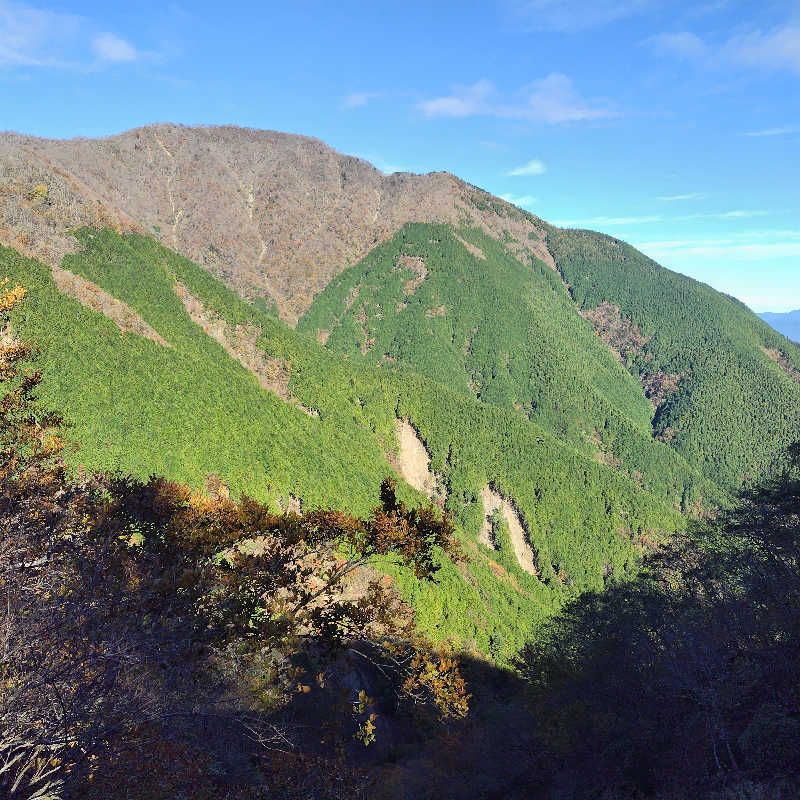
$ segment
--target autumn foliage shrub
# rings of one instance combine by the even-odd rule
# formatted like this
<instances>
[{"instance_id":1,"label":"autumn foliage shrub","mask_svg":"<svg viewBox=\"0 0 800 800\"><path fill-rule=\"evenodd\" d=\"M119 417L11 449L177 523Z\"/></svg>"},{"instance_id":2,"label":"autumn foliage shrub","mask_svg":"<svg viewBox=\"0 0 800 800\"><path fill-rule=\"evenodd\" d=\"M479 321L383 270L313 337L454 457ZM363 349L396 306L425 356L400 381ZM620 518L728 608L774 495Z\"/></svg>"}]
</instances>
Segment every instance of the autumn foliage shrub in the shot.
<instances>
[{"instance_id":1,"label":"autumn foliage shrub","mask_svg":"<svg viewBox=\"0 0 800 800\"><path fill-rule=\"evenodd\" d=\"M311 692L353 652L367 658L393 689L398 704L429 706L442 718L465 716L469 699L455 659L439 651L415 632L411 612L377 574L354 592L351 577L379 555L409 570L420 580L433 580L438 570L437 550L460 560L450 521L434 509L409 508L397 499L391 480L381 486L381 506L366 520L333 510L278 514L251 498L211 497L158 477L143 481L122 474L70 475L62 459L65 443L61 418L39 408L34 393L42 377L21 368L31 351L5 334L0 356L0 378L6 390L0 401L0 588L3 594L0 640L0 785L8 797L106 796L109 785L124 797L160 797L191 790L194 797L213 796L219 782L239 782L258 797L269 767L264 754L278 750L297 753L292 713L294 697ZM376 714L366 704L367 686L343 709L350 718L320 757L334 760L347 750L340 739L355 734L366 744L374 738ZM0 312L7 313L24 298L24 289L4 288Z\"/></svg>"}]
</instances>

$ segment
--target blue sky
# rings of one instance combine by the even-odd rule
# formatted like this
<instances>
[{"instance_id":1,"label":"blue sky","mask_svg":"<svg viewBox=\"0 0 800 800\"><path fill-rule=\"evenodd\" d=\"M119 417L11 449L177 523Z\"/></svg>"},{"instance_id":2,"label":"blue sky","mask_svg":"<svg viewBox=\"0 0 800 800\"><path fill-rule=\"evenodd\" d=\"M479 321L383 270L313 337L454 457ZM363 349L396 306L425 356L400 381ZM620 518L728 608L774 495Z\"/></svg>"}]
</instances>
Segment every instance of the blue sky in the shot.
<instances>
[{"instance_id":1,"label":"blue sky","mask_svg":"<svg viewBox=\"0 0 800 800\"><path fill-rule=\"evenodd\" d=\"M0 128L51 137L106 135L156 121L236 124L315 135L339 150L364 157L384 170L448 170L553 222L597 229L627 239L663 264L739 297L754 309L780 311L800 307L800 2L796 0L616 0L363 1L215 2L0 2Z\"/></svg>"}]
</instances>

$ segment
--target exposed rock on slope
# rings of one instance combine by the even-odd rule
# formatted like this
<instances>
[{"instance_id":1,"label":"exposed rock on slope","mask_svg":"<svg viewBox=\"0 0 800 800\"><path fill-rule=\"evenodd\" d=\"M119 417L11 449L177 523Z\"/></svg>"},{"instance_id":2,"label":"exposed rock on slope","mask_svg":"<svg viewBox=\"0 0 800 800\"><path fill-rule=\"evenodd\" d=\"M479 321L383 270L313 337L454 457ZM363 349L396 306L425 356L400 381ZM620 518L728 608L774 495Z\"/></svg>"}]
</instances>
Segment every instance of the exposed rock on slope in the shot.
<instances>
[{"instance_id":1,"label":"exposed rock on slope","mask_svg":"<svg viewBox=\"0 0 800 800\"><path fill-rule=\"evenodd\" d=\"M397 436L400 448L396 457L392 459L392 463L403 478L414 488L433 498L444 494L437 478L430 468L430 456L416 429L406 420L397 419L395 423Z\"/></svg>"},{"instance_id":2,"label":"exposed rock on slope","mask_svg":"<svg viewBox=\"0 0 800 800\"><path fill-rule=\"evenodd\" d=\"M60 291L76 300L89 309L102 313L116 324L122 332L129 332L141 335L163 346L170 347L172 346L155 330L130 306L110 295L92 282L59 267L53 267L52 272L54 282Z\"/></svg>"},{"instance_id":3,"label":"exposed rock on slope","mask_svg":"<svg viewBox=\"0 0 800 800\"><path fill-rule=\"evenodd\" d=\"M255 376L262 388L275 394L286 402L298 408L311 416L318 416L318 412L304 406L291 396L289 389L290 373L288 364L282 359L268 358L258 346L261 328L251 325L242 325L232 326L205 308L201 301L191 295L184 285L177 281L175 290L191 319L223 347L225 351Z\"/></svg>"},{"instance_id":4,"label":"exposed rock on slope","mask_svg":"<svg viewBox=\"0 0 800 800\"><path fill-rule=\"evenodd\" d=\"M522 569L530 574L539 576L534 552L529 542L519 514L510 501L504 498L494 489L490 486L486 486L481 493L485 514L485 520L478 540L492 549L497 549L497 544L492 537L492 519L496 511L500 511L508 527L512 545L515 555Z\"/></svg>"},{"instance_id":5,"label":"exposed rock on slope","mask_svg":"<svg viewBox=\"0 0 800 800\"><path fill-rule=\"evenodd\" d=\"M246 298L277 302L280 316L294 323L332 278L410 221L471 222L504 241L524 260L534 255L553 265L544 241L544 228L538 219L446 173L385 175L364 161L338 153L318 140L295 135L230 127L187 127L165 124L137 129L105 139L46 140L13 134L0 134L0 241L54 265L75 246L67 232L76 226L111 226L121 230L145 230L215 274Z\"/></svg>"}]
</instances>

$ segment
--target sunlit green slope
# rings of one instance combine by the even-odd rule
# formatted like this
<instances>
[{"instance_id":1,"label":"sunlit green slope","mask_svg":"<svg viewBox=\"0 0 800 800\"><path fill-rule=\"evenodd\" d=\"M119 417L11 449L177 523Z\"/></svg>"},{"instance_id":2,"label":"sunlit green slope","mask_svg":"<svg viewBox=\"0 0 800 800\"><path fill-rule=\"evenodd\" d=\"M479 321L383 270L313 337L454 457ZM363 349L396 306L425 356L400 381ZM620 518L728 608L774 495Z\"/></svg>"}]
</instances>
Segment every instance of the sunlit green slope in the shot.
<instances>
[{"instance_id":1,"label":"sunlit green slope","mask_svg":"<svg viewBox=\"0 0 800 800\"><path fill-rule=\"evenodd\" d=\"M515 410L477 401L470 393L409 371L361 364L334 353L248 305L197 266L144 236L119 236L109 231L78 233L83 249L65 258L63 265L131 306L169 343L167 347L133 333L122 333L112 321L59 292L47 267L0 247L0 273L24 284L30 293L13 317L14 333L39 345L43 402L64 410L80 447L72 461L92 469L120 469L141 476L158 473L202 487L207 474L216 473L236 491L274 502L287 500L289 492L303 499L305 507L334 506L363 513L376 504L379 481L392 470L384 454L395 448L394 419L407 418L418 428L447 491L447 503L472 562L460 568L446 564L439 584L413 588L399 583L416 607L421 627L435 636L452 635L488 651L507 652L521 644L533 623L583 587L601 588L607 574L623 575L634 566L642 541L679 528L683 519L672 507L699 479L683 466L661 481L653 477L653 492L640 488L643 478L599 462L588 443L584 451L563 442ZM207 311L231 324L248 324L260 328L259 349L289 366L291 397L319 413L312 417L268 391L189 316L174 289L179 280ZM500 551L491 551L475 541L485 513L479 494L489 482L515 502L536 551L540 578L527 574L518 566L501 525L498 531ZM406 486L405 499L422 499Z\"/></svg>"},{"instance_id":2,"label":"sunlit green slope","mask_svg":"<svg viewBox=\"0 0 800 800\"><path fill-rule=\"evenodd\" d=\"M651 375L661 372L679 377L679 390L665 399L654 420L654 431L687 460L717 482L732 489L765 473L787 444L800 438L800 348L771 328L738 301L696 281L663 268L624 242L594 232L549 228L548 245L576 303L581 309L592 309L605 302L615 304L623 316L639 327L647 342L628 362L633 374Z\"/></svg>"},{"instance_id":3,"label":"sunlit green slope","mask_svg":"<svg viewBox=\"0 0 800 800\"><path fill-rule=\"evenodd\" d=\"M338 277L319 295L298 326L300 330L329 333L326 346L365 363L408 366L468 397L517 412L519 419L529 419L582 452L614 464L663 497L686 504L697 498L699 488L691 478L693 471L682 458L652 436L653 407L645 397L641 383L629 373L578 312L558 273L538 260L526 267L502 244L474 229L455 230L449 225L411 224Z\"/></svg>"}]
</instances>

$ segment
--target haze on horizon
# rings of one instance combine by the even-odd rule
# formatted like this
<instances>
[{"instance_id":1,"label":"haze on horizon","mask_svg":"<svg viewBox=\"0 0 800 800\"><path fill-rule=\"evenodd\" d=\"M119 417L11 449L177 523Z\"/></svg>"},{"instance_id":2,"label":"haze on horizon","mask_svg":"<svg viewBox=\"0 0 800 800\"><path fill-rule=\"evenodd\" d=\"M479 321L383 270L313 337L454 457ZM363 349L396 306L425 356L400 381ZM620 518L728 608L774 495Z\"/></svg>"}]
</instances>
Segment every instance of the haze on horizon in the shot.
<instances>
[{"instance_id":1,"label":"haze on horizon","mask_svg":"<svg viewBox=\"0 0 800 800\"><path fill-rule=\"evenodd\" d=\"M387 172L447 170L557 224L598 229L629 241L659 262L740 298L756 311L787 311L800 307L800 231L797 186L800 181L800 3L790 0L753 4L738 0L668 3L663 0L498 0L484 5L344 2L333 7L309 0L292 4L140 3L130 8L85 1L59 4L0 0L0 91L4 99L0 128L49 137L98 136L157 121L233 124L301 133L319 138L343 152L361 156Z\"/></svg>"}]
</instances>

